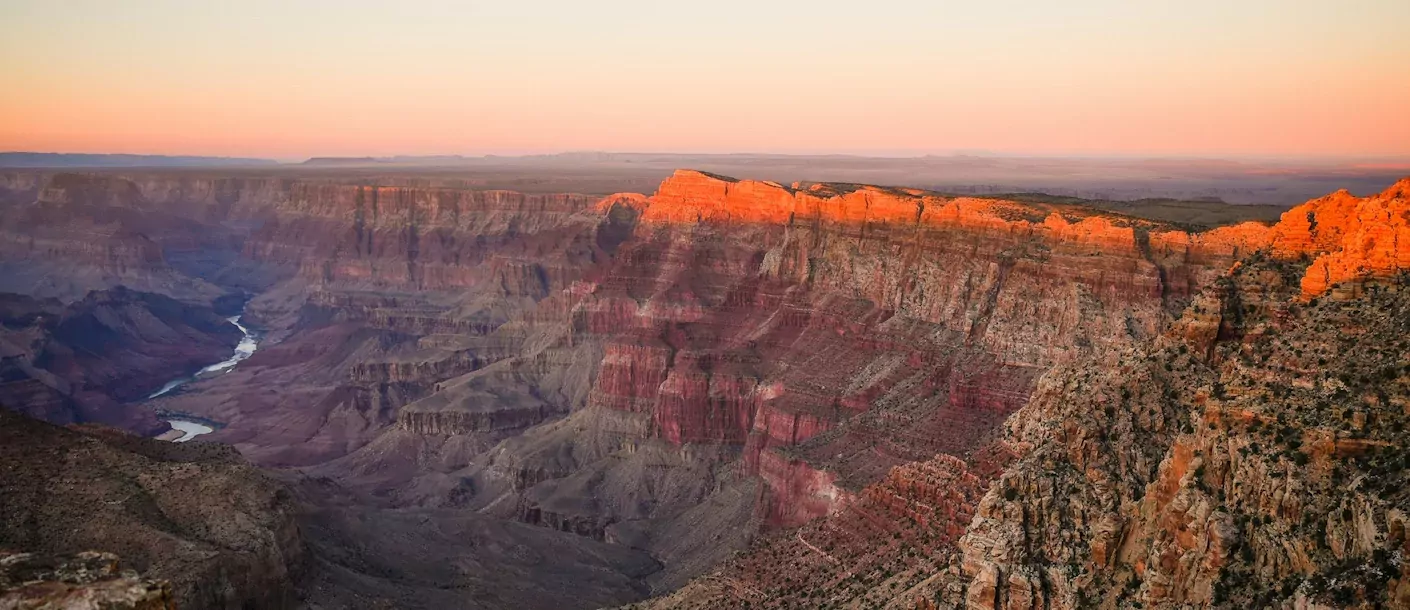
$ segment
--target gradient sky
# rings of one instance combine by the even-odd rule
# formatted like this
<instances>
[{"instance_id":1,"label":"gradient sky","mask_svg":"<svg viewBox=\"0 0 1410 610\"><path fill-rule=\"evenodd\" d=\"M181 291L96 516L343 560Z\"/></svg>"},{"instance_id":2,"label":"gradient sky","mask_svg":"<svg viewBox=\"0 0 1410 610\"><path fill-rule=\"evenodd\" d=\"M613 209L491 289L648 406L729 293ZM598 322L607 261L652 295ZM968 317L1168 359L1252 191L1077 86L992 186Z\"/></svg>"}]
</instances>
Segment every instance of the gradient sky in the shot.
<instances>
[{"instance_id":1,"label":"gradient sky","mask_svg":"<svg viewBox=\"0 0 1410 610\"><path fill-rule=\"evenodd\" d=\"M269 156L530 153L573 150L905 154L977 150L1014 154L1410 156L1410 0L1110 0L956 1L612 0L575 1L257 0L0 0L0 150Z\"/></svg>"}]
</instances>

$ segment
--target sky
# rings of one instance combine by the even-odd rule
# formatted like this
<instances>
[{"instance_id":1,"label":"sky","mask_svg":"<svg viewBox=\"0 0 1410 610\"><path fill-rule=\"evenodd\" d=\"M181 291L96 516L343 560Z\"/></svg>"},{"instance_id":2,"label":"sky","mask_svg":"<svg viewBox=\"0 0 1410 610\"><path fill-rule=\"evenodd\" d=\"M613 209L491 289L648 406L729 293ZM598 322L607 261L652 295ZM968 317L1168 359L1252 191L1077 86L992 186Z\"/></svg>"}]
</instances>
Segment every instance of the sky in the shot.
<instances>
[{"instance_id":1,"label":"sky","mask_svg":"<svg viewBox=\"0 0 1410 610\"><path fill-rule=\"evenodd\" d=\"M515 154L575 151L827 153L897 155L981 151L999 154L1068 155L1359 157L1410 156L1410 0L992 0L857 1L727 0L460 1L374 0L0 0L0 150L224 155L287 158L407 154Z\"/></svg>"}]
</instances>

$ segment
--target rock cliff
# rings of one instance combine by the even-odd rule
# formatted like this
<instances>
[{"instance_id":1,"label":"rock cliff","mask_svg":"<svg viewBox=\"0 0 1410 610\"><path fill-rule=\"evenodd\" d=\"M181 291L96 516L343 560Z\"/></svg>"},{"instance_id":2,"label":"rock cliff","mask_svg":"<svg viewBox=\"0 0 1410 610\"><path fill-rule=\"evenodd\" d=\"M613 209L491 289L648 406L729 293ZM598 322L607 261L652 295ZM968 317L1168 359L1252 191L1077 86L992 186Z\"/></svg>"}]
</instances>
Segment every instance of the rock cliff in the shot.
<instances>
[{"instance_id":1,"label":"rock cliff","mask_svg":"<svg viewBox=\"0 0 1410 610\"><path fill-rule=\"evenodd\" d=\"M1208 290L1172 333L1128 357L1115 376L1100 377L1082 369L1050 373L1040 393L1009 423L1010 442L1024 455L985 496L961 545L960 586L939 597L962 607L1118 607L1136 600L1152 607L1213 606L1301 607L1404 606L1409 602L1401 562L1406 501L1401 486L1407 396L1406 323L1410 318L1403 278L1367 288L1356 299L1299 301L1307 288L1299 266L1254 257ZM1219 327L1212 346L1206 333L1187 331L1212 322Z\"/></svg>"},{"instance_id":2,"label":"rock cliff","mask_svg":"<svg viewBox=\"0 0 1410 610\"><path fill-rule=\"evenodd\" d=\"M123 286L135 290L166 295L193 302L209 302L223 291L203 279L188 275L174 265L164 246L173 241L200 244L216 252L229 238L226 232L189 218L180 210L151 204L133 181L86 174L28 175L11 176L5 181L11 189L0 188L0 291L71 301L80 299L91 291Z\"/></svg>"},{"instance_id":3,"label":"rock cliff","mask_svg":"<svg viewBox=\"0 0 1410 610\"><path fill-rule=\"evenodd\" d=\"M1051 361L991 444L956 462L943 488L955 494L950 501L932 500L911 472L926 461L899 468L845 500L825 518L768 539L707 577L645 605L657 609L749 604L753 607L844 606L911 608L1246 607L1404 607L1410 603L1403 566L1406 501L1399 489L1407 399L1407 280L1396 234L1406 212L1404 181L1377 195L1361 199L1342 192L1293 209L1275 226L1243 225L1193 235L1170 230L1152 231L1138 252L1178 252L1212 266L1191 276L1199 288L1172 310L1154 335ZM930 508L952 506L917 529L939 543L907 551L911 532L872 536L857 549L844 545L858 513L878 515L878 504L901 514L871 521L894 528L928 517Z\"/></svg>"},{"instance_id":4,"label":"rock cliff","mask_svg":"<svg viewBox=\"0 0 1410 610\"><path fill-rule=\"evenodd\" d=\"M1140 219L1111 217L1080 208L934 196L918 191L846 185L815 185L804 189L680 170L650 198L619 196L604 199L602 208L629 206L642 211L635 237L618 251L619 262L582 307L585 327L609 338L589 405L650 415L655 436L674 443L723 443L743 447L745 466L765 480L771 521L793 526L836 509L840 500L882 477L889 468L943 453L965 456L1025 400L1042 369L1083 356L1106 358L1160 333L1172 308L1242 255L1262 247L1268 228L1252 224L1195 236Z\"/></svg>"},{"instance_id":5,"label":"rock cliff","mask_svg":"<svg viewBox=\"0 0 1410 610\"><path fill-rule=\"evenodd\" d=\"M1391 276L1410 268L1410 178L1406 178L1376 196L1358 199L1343 191L1300 205L1285 213L1274 230L1274 252L1280 256L1310 256L1314 257L1301 282L1304 297L1309 298L1323 293L1334 285L1376 277Z\"/></svg>"}]
</instances>

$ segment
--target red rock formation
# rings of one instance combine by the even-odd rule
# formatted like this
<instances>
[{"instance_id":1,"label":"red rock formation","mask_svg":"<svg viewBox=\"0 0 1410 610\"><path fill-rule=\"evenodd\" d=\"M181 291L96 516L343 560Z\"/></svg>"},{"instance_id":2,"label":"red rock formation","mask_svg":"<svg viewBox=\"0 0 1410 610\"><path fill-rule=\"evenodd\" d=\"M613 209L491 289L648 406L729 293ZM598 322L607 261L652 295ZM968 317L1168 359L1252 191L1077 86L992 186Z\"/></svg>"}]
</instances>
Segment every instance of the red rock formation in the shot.
<instances>
[{"instance_id":1,"label":"red rock formation","mask_svg":"<svg viewBox=\"0 0 1410 610\"><path fill-rule=\"evenodd\" d=\"M1328 283L1370 275L1392 275L1405 267L1399 258L1405 182L1365 201L1342 193L1306 205L1317 213L1289 213L1277 227L1248 223L1194 234L1132 219L1096 216L1078 210L975 199L948 200L912 191L820 186L801 191L767 183L728 180L695 172L677 172L644 206L642 230L689 232L695 239L744 232L762 253L760 269L766 277L797 281L812 295L787 342L794 346L832 334L811 353L850 349L862 355L911 353L907 358L944 370L914 333L890 343L885 328L863 311L831 317L820 294L855 296L886 308L893 320L926 321L960 334L966 344L1004 360L1046 367L1083 351L1102 362L1104 351L1144 345L1171 322L1160 303L1183 303L1245 257L1263 249L1283 258L1321 255L1311 272L1341 273ZM856 496L854 484L876 481L876 456L922 446L951 455L965 455L975 447L959 440L927 444L907 437L912 429L933 440L960 429L959 439L981 437L1033 391L1018 372L983 362L981 353L968 353L969 371L936 375L925 383L944 388L947 431L905 418L896 401L916 393L913 378L895 374L876 375L878 391L862 388L808 394L826 380L769 371L758 386L771 391L760 404L744 459L766 484L763 514L776 524L795 525L829 515L852 514L860 504L889 507L895 513L881 521L921 519L901 497L924 494L925 485L875 484ZM1177 584L1200 570L1217 569L1239 545L1225 521L1190 512L1175 497L1197 466L1178 446L1145 497L1150 504L1174 506L1161 523L1171 543L1145 569ZM718 576L744 579L737 591L687 589L662 601L662 608L745 599L769 607L818 603L819 599L858 599L841 593L848 581L817 583L791 572L786 579L761 572L741 575L732 566ZM1008 607L1026 607L1072 594L1039 571L1001 567L977 560L963 565L970 605L983 608L1005 599ZM796 545L787 535L760 548L741 562L755 570L782 561L804 566L802 573L822 572L830 564L849 565L809 527ZM1230 320L1269 305L1246 299L1237 313L1204 299L1174 332L1205 354L1230 332ZM1061 539L1065 520L1026 523L1033 513L998 515L992 493L984 506L963 502L960 519L976 508L986 520L1022 521L1029 537ZM1122 522L1091 523L1091 560L1107 565L1121 552ZM1047 468L1036 468L1034 479L996 496L1046 498L1064 495ZM1046 422L1046 435L1020 443L1020 455L1052 436L1070 443L1095 441L1094 433ZM907 585L864 578L866 600L899 603ZM1117 307L1136 314L1123 317L1128 327L1087 339L1079 325L1108 319ZM968 546L1003 558L1015 552L1015 544L976 531ZM940 248L907 250L932 232L964 247L962 258ZM1070 456L1076 478L1102 458L1090 451ZM877 370L878 361L851 370L834 358L819 369L858 373ZM1208 566L1184 566L1179 557L1204 548ZM1314 452L1364 451L1360 445L1310 444ZM788 362L798 355L771 351L758 342L766 362ZM848 238L846 254L831 250L832 231ZM989 274L956 272L979 261L993 265ZM1151 596L1181 599L1172 589L1152 585ZM1151 457L1142 455L1132 468L1154 472ZM1327 287L1304 279L1304 294L1318 294ZM936 584L929 580L915 591L928 599ZM878 539L868 550L896 556ZM911 290L929 296L922 305L910 301ZM1025 326L1030 320L1047 321L1042 331ZM934 259L946 266L916 271ZM691 322L712 319L708 307ZM1068 560L1056 555L1044 560L1055 565ZM1139 411L1140 421L1163 413ZM1075 302L1066 301L1066 291L1078 292ZM964 530L949 521L951 536ZM1016 430L1038 422L1011 423Z\"/></svg>"},{"instance_id":2,"label":"red rock formation","mask_svg":"<svg viewBox=\"0 0 1410 610\"><path fill-rule=\"evenodd\" d=\"M632 199L632 204L646 208L641 219L648 222L730 222L787 224L809 220L848 223L916 223L1016 235L1039 235L1054 241L1110 254L1131 253L1137 248L1136 225L1120 226L1103 216L1090 216L1074 222L1054 211L1038 223L1034 209L1007 202L962 198L948 200L911 191L860 187L845 191L824 184L800 191L769 182L739 181L683 169L668 179L648 202ZM1148 241L1163 256L1182 255L1183 262L1206 262L1212 259L1230 259L1268 247L1279 257L1318 256L1304 282L1304 296L1316 296L1335 283L1370 276L1392 275L1410 266L1410 248L1406 231L1410 231L1409 177L1375 196L1360 199L1342 190L1289 210L1273 228L1250 222L1196 234L1179 231L1155 231Z\"/></svg>"},{"instance_id":3,"label":"red rock formation","mask_svg":"<svg viewBox=\"0 0 1410 610\"><path fill-rule=\"evenodd\" d=\"M1275 246L1280 254L1289 255L1296 248L1302 248L1297 254L1318 254L1301 282L1304 297L1317 296L1338 283L1380 276L1391 276L1410 269L1410 177L1397 183L1378 195L1358 200L1342 192L1294 208L1286 213L1276 229L1280 240Z\"/></svg>"},{"instance_id":4,"label":"red rock formation","mask_svg":"<svg viewBox=\"0 0 1410 610\"><path fill-rule=\"evenodd\" d=\"M641 212L635 238L624 243L614 266L579 307L580 330L606 338L605 355L589 402L593 406L650 415L656 436L670 442L743 444L745 467L761 476L769 489L760 511L773 523L793 525L830 513L849 492L835 484L840 476L854 489L884 475L888 468L944 452L964 454L1026 400L1036 369L1088 349L1114 350L1160 331L1166 299L1185 296L1256 245L1259 226L1195 237L1175 231L1156 232L1147 222L1096 215L1087 210L968 198L948 199L909 190L823 185L803 189L679 170L650 198L622 193L600 201L599 212L625 207ZM840 423L865 412L877 419L830 433ZM955 368L952 353L969 346L965 366Z\"/></svg>"}]
</instances>

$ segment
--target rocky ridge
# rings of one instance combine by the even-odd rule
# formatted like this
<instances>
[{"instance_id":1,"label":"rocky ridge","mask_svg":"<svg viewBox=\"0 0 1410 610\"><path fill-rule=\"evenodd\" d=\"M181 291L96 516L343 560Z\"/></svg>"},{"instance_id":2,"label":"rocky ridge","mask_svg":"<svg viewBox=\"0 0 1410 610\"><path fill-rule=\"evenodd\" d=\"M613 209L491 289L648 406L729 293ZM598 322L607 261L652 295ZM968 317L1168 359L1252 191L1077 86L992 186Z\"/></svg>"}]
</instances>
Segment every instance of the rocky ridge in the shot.
<instances>
[{"instance_id":1,"label":"rocky ridge","mask_svg":"<svg viewBox=\"0 0 1410 610\"><path fill-rule=\"evenodd\" d=\"M1238 268L1195 307L1217 312L1219 332L1211 345L1198 309L1188 324L1143 353L1133 353L1116 380L1101 380L1082 370L1057 377L1009 424L1013 442L1025 455L984 498L961 546L963 594L948 598L956 606L1123 607L1137 601L1156 607L1253 605L1287 607L1403 606L1410 602L1402 569L1405 500L1396 481L1402 472L1407 387L1405 278L1364 288L1354 299L1297 301L1305 286L1295 265L1255 259Z\"/></svg>"},{"instance_id":2,"label":"rocky ridge","mask_svg":"<svg viewBox=\"0 0 1410 610\"><path fill-rule=\"evenodd\" d=\"M182 608L292 607L294 600L294 582L304 563L304 544L295 520L295 508L288 490L242 460L229 447L211 444L178 444L134 437L110 428L90 425L67 430L0 409L0 547L42 555L67 555L97 550L122 556L124 563L151 579L169 581L171 598Z\"/></svg>"}]
</instances>

